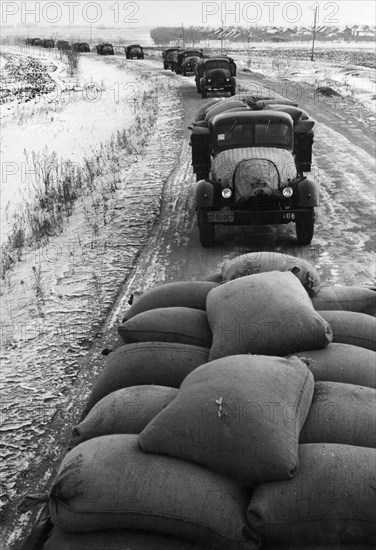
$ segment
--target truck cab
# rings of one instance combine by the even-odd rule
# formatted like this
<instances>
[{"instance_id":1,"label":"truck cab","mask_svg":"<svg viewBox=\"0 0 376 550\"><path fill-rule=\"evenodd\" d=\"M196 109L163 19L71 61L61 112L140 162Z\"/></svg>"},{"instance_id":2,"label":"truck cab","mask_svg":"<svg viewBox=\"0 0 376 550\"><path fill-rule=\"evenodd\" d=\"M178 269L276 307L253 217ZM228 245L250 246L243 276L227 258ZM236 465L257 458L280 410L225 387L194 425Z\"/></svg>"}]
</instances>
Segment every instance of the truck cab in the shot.
<instances>
[{"instance_id":1,"label":"truck cab","mask_svg":"<svg viewBox=\"0 0 376 550\"><path fill-rule=\"evenodd\" d=\"M199 60L195 68L195 75L196 89L198 93L201 93L202 98L206 98L209 92L229 92L232 97L236 92L236 65L233 59L230 58L224 57L206 58Z\"/></svg>"},{"instance_id":2,"label":"truck cab","mask_svg":"<svg viewBox=\"0 0 376 550\"><path fill-rule=\"evenodd\" d=\"M202 58L203 56L203 52L202 50L194 49L185 49L183 50L179 50L178 52L174 53L174 58L172 70L176 72L178 74L182 74L183 72L183 62L185 58L190 57L197 57Z\"/></svg>"},{"instance_id":3,"label":"truck cab","mask_svg":"<svg viewBox=\"0 0 376 550\"><path fill-rule=\"evenodd\" d=\"M209 108L204 120L193 123L191 139L193 170L198 181L195 192L195 200L200 238L203 247L215 244L215 224L239 225L295 223L298 244L310 244L314 230L314 208L319 205L319 184L303 175L311 170L311 161L314 120L294 120L288 112L266 108L262 110L254 110L247 105L240 107L241 101L228 101L228 110L225 102L215 104Z\"/></svg>"},{"instance_id":4,"label":"truck cab","mask_svg":"<svg viewBox=\"0 0 376 550\"><path fill-rule=\"evenodd\" d=\"M144 59L144 56L143 47L138 44L132 44L125 48L126 59L131 59L135 58L138 59Z\"/></svg>"}]
</instances>

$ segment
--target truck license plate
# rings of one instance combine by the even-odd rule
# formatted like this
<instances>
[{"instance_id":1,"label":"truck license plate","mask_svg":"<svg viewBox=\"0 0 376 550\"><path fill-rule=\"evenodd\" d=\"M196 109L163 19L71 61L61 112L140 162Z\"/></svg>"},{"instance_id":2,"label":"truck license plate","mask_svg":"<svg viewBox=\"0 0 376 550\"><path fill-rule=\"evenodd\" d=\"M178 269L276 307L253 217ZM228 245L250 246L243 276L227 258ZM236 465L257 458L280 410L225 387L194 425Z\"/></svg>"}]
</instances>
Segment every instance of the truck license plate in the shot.
<instances>
[{"instance_id":1,"label":"truck license plate","mask_svg":"<svg viewBox=\"0 0 376 550\"><path fill-rule=\"evenodd\" d=\"M207 215L207 221L213 223L233 223L234 221L234 213L232 212L224 212L218 211L220 212L208 212Z\"/></svg>"}]
</instances>

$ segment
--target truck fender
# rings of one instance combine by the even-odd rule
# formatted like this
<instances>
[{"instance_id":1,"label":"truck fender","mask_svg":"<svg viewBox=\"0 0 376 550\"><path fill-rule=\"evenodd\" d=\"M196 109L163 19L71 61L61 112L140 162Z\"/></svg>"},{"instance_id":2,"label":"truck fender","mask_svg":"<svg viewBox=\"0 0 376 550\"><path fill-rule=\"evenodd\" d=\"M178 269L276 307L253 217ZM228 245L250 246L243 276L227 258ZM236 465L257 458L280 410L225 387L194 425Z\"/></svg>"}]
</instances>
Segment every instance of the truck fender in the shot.
<instances>
[{"instance_id":1,"label":"truck fender","mask_svg":"<svg viewBox=\"0 0 376 550\"><path fill-rule=\"evenodd\" d=\"M195 206L198 208L205 207L209 207L213 206L213 196L214 194L213 189L213 185L209 182L205 180L201 180L196 184L195 195Z\"/></svg>"},{"instance_id":2,"label":"truck fender","mask_svg":"<svg viewBox=\"0 0 376 550\"><path fill-rule=\"evenodd\" d=\"M303 180L298 183L298 205L301 207L312 207L319 206L319 184L313 180L308 178L304 178Z\"/></svg>"}]
</instances>

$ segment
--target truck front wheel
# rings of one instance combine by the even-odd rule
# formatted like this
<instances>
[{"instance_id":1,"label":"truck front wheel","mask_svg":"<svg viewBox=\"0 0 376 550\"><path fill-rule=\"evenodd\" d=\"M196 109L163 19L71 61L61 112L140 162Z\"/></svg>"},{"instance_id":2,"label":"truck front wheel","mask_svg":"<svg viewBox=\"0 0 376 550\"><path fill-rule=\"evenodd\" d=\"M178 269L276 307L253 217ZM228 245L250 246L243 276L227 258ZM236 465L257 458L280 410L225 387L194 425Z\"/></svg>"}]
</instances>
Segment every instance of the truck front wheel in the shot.
<instances>
[{"instance_id":1,"label":"truck front wheel","mask_svg":"<svg viewBox=\"0 0 376 550\"><path fill-rule=\"evenodd\" d=\"M207 221L207 210L204 208L197 208L197 217L199 232L199 236L202 247L209 247L214 245L215 241L215 225Z\"/></svg>"},{"instance_id":2,"label":"truck front wheel","mask_svg":"<svg viewBox=\"0 0 376 550\"><path fill-rule=\"evenodd\" d=\"M296 232L298 243L301 245L309 245L312 240L314 232L314 220L315 222L314 213L313 207L310 211L302 213L297 219L296 224Z\"/></svg>"}]
</instances>

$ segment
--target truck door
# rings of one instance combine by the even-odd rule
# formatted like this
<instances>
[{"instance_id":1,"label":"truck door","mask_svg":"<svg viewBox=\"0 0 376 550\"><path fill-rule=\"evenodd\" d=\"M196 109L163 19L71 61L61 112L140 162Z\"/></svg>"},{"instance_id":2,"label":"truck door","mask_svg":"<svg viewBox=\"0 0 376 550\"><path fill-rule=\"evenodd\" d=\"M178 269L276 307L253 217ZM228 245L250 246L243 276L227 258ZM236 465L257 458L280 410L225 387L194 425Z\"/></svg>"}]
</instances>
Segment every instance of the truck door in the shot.
<instances>
[{"instance_id":1,"label":"truck door","mask_svg":"<svg viewBox=\"0 0 376 550\"><path fill-rule=\"evenodd\" d=\"M204 179L208 178L211 166L210 143L210 134L208 128L197 127L193 129L191 137L192 157L193 172L196 174L198 179Z\"/></svg>"}]
</instances>

